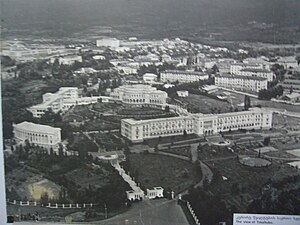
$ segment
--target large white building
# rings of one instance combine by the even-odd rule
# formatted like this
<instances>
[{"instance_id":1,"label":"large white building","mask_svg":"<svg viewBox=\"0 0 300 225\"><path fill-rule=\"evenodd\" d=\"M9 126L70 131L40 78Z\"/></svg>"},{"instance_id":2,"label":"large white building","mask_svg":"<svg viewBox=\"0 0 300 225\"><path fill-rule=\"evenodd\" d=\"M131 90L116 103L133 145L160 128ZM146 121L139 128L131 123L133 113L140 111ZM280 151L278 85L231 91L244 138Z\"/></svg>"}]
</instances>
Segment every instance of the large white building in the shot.
<instances>
[{"instance_id":1,"label":"large white building","mask_svg":"<svg viewBox=\"0 0 300 225\"><path fill-rule=\"evenodd\" d=\"M215 76L215 85L218 86L233 89L242 90L247 91L258 92L263 89L267 89L268 85L268 80L265 78L250 76L236 75L226 74L223 74Z\"/></svg>"},{"instance_id":2,"label":"large white building","mask_svg":"<svg viewBox=\"0 0 300 225\"><path fill-rule=\"evenodd\" d=\"M56 113L60 111L64 111L68 110L71 106L75 105L78 98L78 88L74 87L61 87L58 92L54 93L45 93L43 96L43 102L40 104L33 106L27 109L33 114L34 117L41 117L47 110L51 109Z\"/></svg>"},{"instance_id":3,"label":"large white building","mask_svg":"<svg viewBox=\"0 0 300 225\"><path fill-rule=\"evenodd\" d=\"M49 149L51 148L56 149L61 141L61 129L59 128L55 128L50 126L31 123L32 122L25 122L27 121L17 124L13 124L13 131L16 141L23 142L27 140L31 143Z\"/></svg>"},{"instance_id":4,"label":"large white building","mask_svg":"<svg viewBox=\"0 0 300 225\"><path fill-rule=\"evenodd\" d=\"M191 114L187 116L176 117L145 120L123 119L121 122L121 134L133 142L141 142L146 139L177 135L190 134L194 133L200 136L212 135L232 130L245 129L268 129L272 127L272 112L262 108L252 108L248 111L236 112L232 113L214 114Z\"/></svg>"},{"instance_id":5,"label":"large white building","mask_svg":"<svg viewBox=\"0 0 300 225\"><path fill-rule=\"evenodd\" d=\"M172 70L167 70L163 72L161 72L160 77L161 81L164 82L172 82L187 83L195 82L201 80L205 80L209 78L208 74L202 73L203 72L190 71Z\"/></svg>"},{"instance_id":6,"label":"large white building","mask_svg":"<svg viewBox=\"0 0 300 225\"><path fill-rule=\"evenodd\" d=\"M125 85L114 89L112 93L110 95L113 99L118 100L124 103L131 104L140 105L149 104L162 105L166 104L167 94L166 92L158 90L154 87L147 85L137 84L139 85Z\"/></svg>"}]
</instances>

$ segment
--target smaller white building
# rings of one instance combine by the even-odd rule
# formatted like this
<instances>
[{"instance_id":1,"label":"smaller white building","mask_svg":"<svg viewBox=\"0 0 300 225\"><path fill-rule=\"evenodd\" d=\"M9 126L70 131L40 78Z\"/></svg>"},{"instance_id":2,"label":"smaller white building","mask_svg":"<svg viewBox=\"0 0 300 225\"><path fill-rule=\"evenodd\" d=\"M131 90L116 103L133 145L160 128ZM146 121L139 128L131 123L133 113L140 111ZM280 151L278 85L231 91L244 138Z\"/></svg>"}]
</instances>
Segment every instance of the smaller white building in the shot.
<instances>
[{"instance_id":1,"label":"smaller white building","mask_svg":"<svg viewBox=\"0 0 300 225\"><path fill-rule=\"evenodd\" d=\"M147 195L148 199L163 198L164 196L163 191L164 193L164 189L161 187L155 187L152 189L147 189Z\"/></svg>"},{"instance_id":2,"label":"smaller white building","mask_svg":"<svg viewBox=\"0 0 300 225\"><path fill-rule=\"evenodd\" d=\"M180 97L188 97L189 93L188 91L177 91L177 95Z\"/></svg>"},{"instance_id":3,"label":"smaller white building","mask_svg":"<svg viewBox=\"0 0 300 225\"><path fill-rule=\"evenodd\" d=\"M77 60L77 62L82 62L83 60L82 61L82 56L76 55L65 55L67 56L62 56L58 57L58 60L59 64L70 65L74 64ZM54 63L56 59L57 58L51 58L50 61L52 63Z\"/></svg>"},{"instance_id":4,"label":"smaller white building","mask_svg":"<svg viewBox=\"0 0 300 225\"><path fill-rule=\"evenodd\" d=\"M130 191L126 191L127 199L131 201L139 200L143 200L144 198L144 192L141 190L132 190Z\"/></svg>"},{"instance_id":5,"label":"smaller white building","mask_svg":"<svg viewBox=\"0 0 300 225\"><path fill-rule=\"evenodd\" d=\"M155 83L157 80L157 75L152 73L146 73L143 75L143 79L144 83L149 84Z\"/></svg>"},{"instance_id":6,"label":"smaller white building","mask_svg":"<svg viewBox=\"0 0 300 225\"><path fill-rule=\"evenodd\" d=\"M107 58L105 56L101 55L97 55L93 56L93 59L96 60L104 60Z\"/></svg>"},{"instance_id":7,"label":"smaller white building","mask_svg":"<svg viewBox=\"0 0 300 225\"><path fill-rule=\"evenodd\" d=\"M37 124L35 124L27 121L17 124L13 124L13 131L15 140L19 142L23 142L27 140L31 143L49 149L51 148L56 149L61 141L61 129L59 128L55 128L50 126Z\"/></svg>"}]
</instances>

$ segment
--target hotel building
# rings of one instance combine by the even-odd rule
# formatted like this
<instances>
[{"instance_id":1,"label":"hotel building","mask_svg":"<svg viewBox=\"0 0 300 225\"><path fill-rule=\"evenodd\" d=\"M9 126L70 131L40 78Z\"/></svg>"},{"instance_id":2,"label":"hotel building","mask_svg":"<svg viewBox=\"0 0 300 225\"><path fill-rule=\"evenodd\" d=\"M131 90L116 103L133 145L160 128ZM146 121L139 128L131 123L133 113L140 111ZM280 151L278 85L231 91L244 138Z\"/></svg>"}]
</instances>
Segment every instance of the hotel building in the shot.
<instances>
[{"instance_id":1,"label":"hotel building","mask_svg":"<svg viewBox=\"0 0 300 225\"><path fill-rule=\"evenodd\" d=\"M172 82L187 83L195 82L201 80L205 80L209 78L208 74L202 73L203 72L190 71L172 70L167 70L163 72L161 72L160 76L160 80L163 82L168 82L172 83Z\"/></svg>"},{"instance_id":2,"label":"hotel building","mask_svg":"<svg viewBox=\"0 0 300 225\"><path fill-rule=\"evenodd\" d=\"M59 128L55 128L50 126L31 123L32 122L25 122L27 121L17 124L13 124L13 131L16 141L23 142L27 140L31 143L49 149L51 148L56 149L61 141L61 129Z\"/></svg>"},{"instance_id":3,"label":"hotel building","mask_svg":"<svg viewBox=\"0 0 300 225\"><path fill-rule=\"evenodd\" d=\"M64 111L68 110L71 106L75 105L78 98L78 88L76 87L61 87L58 92L54 93L47 93L43 95L43 102L40 104L33 106L27 109L33 114L33 116L38 118L42 116L48 109L51 109L56 113L60 111Z\"/></svg>"},{"instance_id":4,"label":"hotel building","mask_svg":"<svg viewBox=\"0 0 300 225\"><path fill-rule=\"evenodd\" d=\"M272 112L262 108L252 108L248 111L236 112L232 113L214 114L191 114L187 116L164 118L145 120L123 119L121 122L121 134L133 142L142 142L143 140L161 137L178 135L189 134L193 133L202 136L212 135L232 130L245 129L268 129L272 127Z\"/></svg>"},{"instance_id":5,"label":"hotel building","mask_svg":"<svg viewBox=\"0 0 300 225\"><path fill-rule=\"evenodd\" d=\"M249 91L258 92L263 89L267 89L268 80L265 78L250 76L236 75L226 74L223 74L215 76L215 85L218 86L232 89L236 89L245 91Z\"/></svg>"},{"instance_id":6,"label":"hotel building","mask_svg":"<svg viewBox=\"0 0 300 225\"><path fill-rule=\"evenodd\" d=\"M114 89L112 93L110 95L114 100L118 100L124 103L131 104L139 105L150 104L162 105L166 104L167 94L166 92L158 90L155 88L148 85L143 85L139 84L137 85L125 85Z\"/></svg>"}]
</instances>

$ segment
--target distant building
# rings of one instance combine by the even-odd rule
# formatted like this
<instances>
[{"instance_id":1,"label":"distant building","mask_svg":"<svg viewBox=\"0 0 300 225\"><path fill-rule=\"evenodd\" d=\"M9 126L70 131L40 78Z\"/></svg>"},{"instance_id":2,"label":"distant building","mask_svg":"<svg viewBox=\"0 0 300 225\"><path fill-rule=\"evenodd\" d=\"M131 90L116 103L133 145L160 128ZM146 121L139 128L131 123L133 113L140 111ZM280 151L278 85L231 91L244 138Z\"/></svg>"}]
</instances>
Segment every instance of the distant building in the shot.
<instances>
[{"instance_id":1,"label":"distant building","mask_svg":"<svg viewBox=\"0 0 300 225\"><path fill-rule=\"evenodd\" d=\"M93 74L98 72L98 71L90 67L84 67L79 69L78 69L75 71L73 72L76 74Z\"/></svg>"},{"instance_id":2,"label":"distant building","mask_svg":"<svg viewBox=\"0 0 300 225\"><path fill-rule=\"evenodd\" d=\"M268 82L266 78L247 76L237 75L225 74L221 74L223 75L219 75L215 76L215 85L218 86L227 88L240 90L247 91L258 92L263 89L267 89L268 85Z\"/></svg>"},{"instance_id":3,"label":"distant building","mask_svg":"<svg viewBox=\"0 0 300 225\"><path fill-rule=\"evenodd\" d=\"M209 78L208 74L202 73L203 72L190 71L172 70L167 70L163 72L161 72L160 78L162 82L172 82L187 83L195 82L201 80L205 80Z\"/></svg>"},{"instance_id":4,"label":"distant building","mask_svg":"<svg viewBox=\"0 0 300 225\"><path fill-rule=\"evenodd\" d=\"M82 62L83 60L82 61L82 56L76 55L69 55L65 56L62 56L58 57L58 60L59 64L70 65L74 64L77 60L77 62ZM53 63L57 59L55 58L51 58L50 62Z\"/></svg>"},{"instance_id":5,"label":"distant building","mask_svg":"<svg viewBox=\"0 0 300 225\"><path fill-rule=\"evenodd\" d=\"M210 93L214 93L214 92L218 91L219 87L215 85L205 85L207 86L204 86L201 88L205 91L210 94Z\"/></svg>"},{"instance_id":6,"label":"distant building","mask_svg":"<svg viewBox=\"0 0 300 225\"><path fill-rule=\"evenodd\" d=\"M281 84L285 90L289 91L292 88L294 92L300 92L300 80L298 79L294 79L290 77L288 78L286 78L283 83L284 84Z\"/></svg>"},{"instance_id":7,"label":"distant building","mask_svg":"<svg viewBox=\"0 0 300 225\"><path fill-rule=\"evenodd\" d=\"M125 85L114 89L112 93L110 95L113 99L118 100L124 103L129 104L142 105L149 104L162 105L166 104L167 94L166 92L158 90L155 88L148 85L143 85L139 84L137 85Z\"/></svg>"},{"instance_id":8,"label":"distant building","mask_svg":"<svg viewBox=\"0 0 300 225\"><path fill-rule=\"evenodd\" d=\"M60 128L56 128L49 126L31 123L32 122L25 122L27 121L17 124L13 124L13 128L14 138L18 141L23 142L26 140L33 144L49 149L51 148L56 149L61 141L61 130Z\"/></svg>"},{"instance_id":9,"label":"distant building","mask_svg":"<svg viewBox=\"0 0 300 225\"><path fill-rule=\"evenodd\" d=\"M230 73L236 75L250 76L257 77L266 78L268 82L270 82L274 80L276 76L273 71L270 70L270 66L269 62L267 62L260 58L248 58L246 61L245 59L243 63L235 63L231 64L230 69Z\"/></svg>"},{"instance_id":10,"label":"distant building","mask_svg":"<svg viewBox=\"0 0 300 225\"><path fill-rule=\"evenodd\" d=\"M179 97L188 97L189 93L188 91L177 91L178 98Z\"/></svg>"},{"instance_id":11,"label":"distant building","mask_svg":"<svg viewBox=\"0 0 300 225\"><path fill-rule=\"evenodd\" d=\"M144 120L124 119L121 120L121 134L133 142L141 142L146 139L187 134L196 134L200 136L214 135L220 132L224 132L232 130L245 129L268 129L272 127L272 112L262 108L252 108L248 111L218 114L191 114L187 116Z\"/></svg>"},{"instance_id":12,"label":"distant building","mask_svg":"<svg viewBox=\"0 0 300 225\"><path fill-rule=\"evenodd\" d=\"M144 83L151 84L156 82L157 80L157 75L152 73L146 73L143 75L143 79Z\"/></svg>"},{"instance_id":13,"label":"distant building","mask_svg":"<svg viewBox=\"0 0 300 225\"><path fill-rule=\"evenodd\" d=\"M225 58L223 59L219 59L217 63L216 64L218 68L220 74L221 73L230 73L230 69L231 65L232 64L236 63L236 60L232 59L228 58L230 59Z\"/></svg>"},{"instance_id":14,"label":"distant building","mask_svg":"<svg viewBox=\"0 0 300 225\"><path fill-rule=\"evenodd\" d=\"M278 59L276 63L280 65L284 66L285 69L291 68L295 68L298 67L298 62L295 57L296 56L289 56L287 57L282 57Z\"/></svg>"},{"instance_id":15,"label":"distant building","mask_svg":"<svg viewBox=\"0 0 300 225\"><path fill-rule=\"evenodd\" d=\"M138 73L138 69L136 67L130 66L117 66L114 68L116 68L118 72L122 75L136 74Z\"/></svg>"},{"instance_id":16,"label":"distant building","mask_svg":"<svg viewBox=\"0 0 300 225\"><path fill-rule=\"evenodd\" d=\"M120 47L120 40L119 40L115 38L104 38L96 41L96 46L99 47L111 47L115 48Z\"/></svg>"},{"instance_id":17,"label":"distant building","mask_svg":"<svg viewBox=\"0 0 300 225\"><path fill-rule=\"evenodd\" d=\"M275 79L275 74L271 70L263 69L258 69L247 68L243 69L236 75L251 76L265 78L266 78L269 83Z\"/></svg>"},{"instance_id":18,"label":"distant building","mask_svg":"<svg viewBox=\"0 0 300 225\"><path fill-rule=\"evenodd\" d=\"M152 189L147 189L146 192L147 190L147 195L148 199L152 199L165 197L164 196L163 194L164 190L162 187L155 187Z\"/></svg>"},{"instance_id":19,"label":"distant building","mask_svg":"<svg viewBox=\"0 0 300 225\"><path fill-rule=\"evenodd\" d=\"M282 99L282 100L289 101L293 103L300 102L300 93L294 92L290 94L286 94Z\"/></svg>"},{"instance_id":20,"label":"distant building","mask_svg":"<svg viewBox=\"0 0 300 225\"><path fill-rule=\"evenodd\" d=\"M93 59L96 60L104 60L107 58L105 56L101 55L97 55L93 56Z\"/></svg>"}]
</instances>

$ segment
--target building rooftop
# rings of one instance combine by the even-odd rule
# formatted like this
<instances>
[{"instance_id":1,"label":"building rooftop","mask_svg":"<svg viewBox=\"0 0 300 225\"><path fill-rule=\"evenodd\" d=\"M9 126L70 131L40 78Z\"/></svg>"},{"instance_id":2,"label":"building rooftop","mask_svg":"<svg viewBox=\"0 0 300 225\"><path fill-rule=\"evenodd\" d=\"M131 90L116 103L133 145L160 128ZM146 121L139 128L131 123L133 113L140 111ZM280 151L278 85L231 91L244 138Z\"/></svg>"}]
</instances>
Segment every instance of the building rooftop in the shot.
<instances>
[{"instance_id":1,"label":"building rooftop","mask_svg":"<svg viewBox=\"0 0 300 225\"><path fill-rule=\"evenodd\" d=\"M62 131L61 130L60 128L57 128L46 125L37 124L30 122L25 121L23 122L18 124L14 124L14 127L24 130L37 132L40 133L45 133L52 134L58 132Z\"/></svg>"},{"instance_id":2,"label":"building rooftop","mask_svg":"<svg viewBox=\"0 0 300 225\"><path fill-rule=\"evenodd\" d=\"M177 117L161 118L154 119L142 120L136 120L131 118L127 119L122 119L122 121L132 124L137 124L151 122L152 122L169 121L183 119L191 119L191 117L187 116L180 116L182 117Z\"/></svg>"},{"instance_id":3,"label":"building rooftop","mask_svg":"<svg viewBox=\"0 0 300 225\"><path fill-rule=\"evenodd\" d=\"M248 72L259 73L271 73L272 71L266 69L252 68L246 68L241 70L242 71Z\"/></svg>"},{"instance_id":4,"label":"building rooftop","mask_svg":"<svg viewBox=\"0 0 300 225\"><path fill-rule=\"evenodd\" d=\"M219 75L216 75L216 77L221 77L221 78L223 77L228 78L243 79L253 80L262 81L267 80L267 78L258 77L250 76L237 75L231 74L223 74Z\"/></svg>"},{"instance_id":5,"label":"building rooftop","mask_svg":"<svg viewBox=\"0 0 300 225\"><path fill-rule=\"evenodd\" d=\"M179 74L190 75L194 75L201 76L208 75L202 72L192 71L175 70L167 70L161 73L168 73Z\"/></svg>"}]
</instances>

